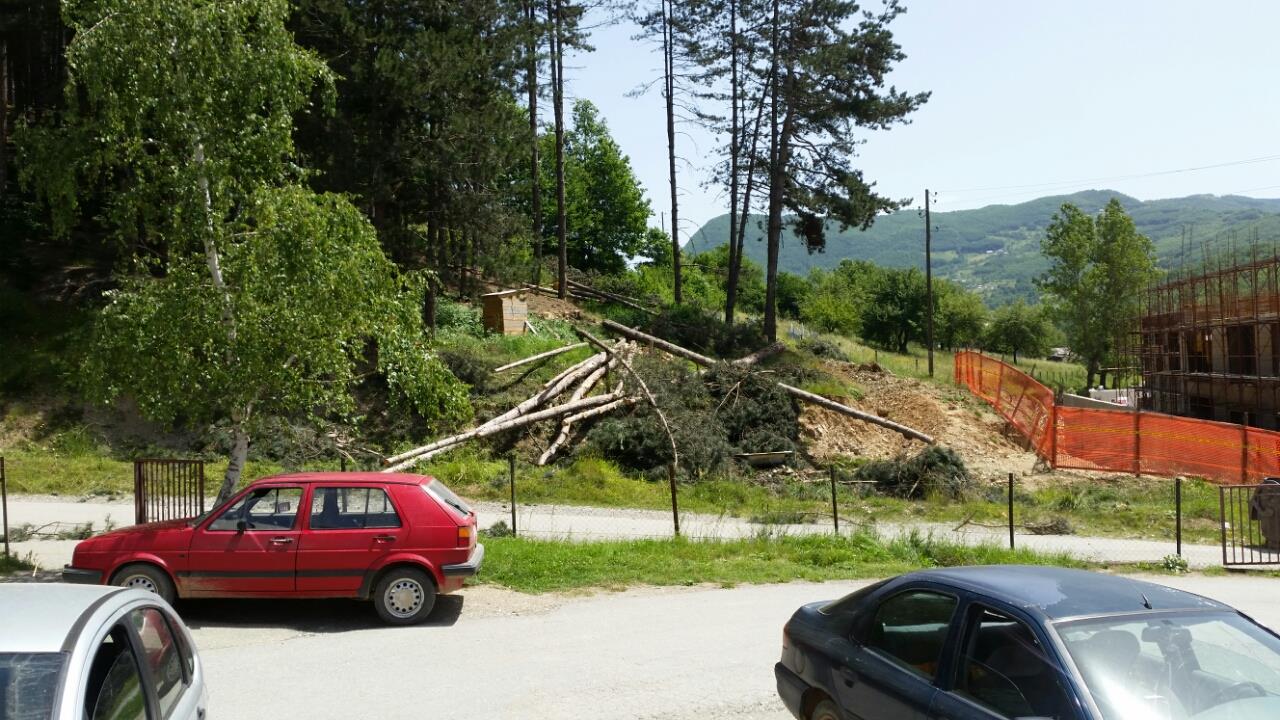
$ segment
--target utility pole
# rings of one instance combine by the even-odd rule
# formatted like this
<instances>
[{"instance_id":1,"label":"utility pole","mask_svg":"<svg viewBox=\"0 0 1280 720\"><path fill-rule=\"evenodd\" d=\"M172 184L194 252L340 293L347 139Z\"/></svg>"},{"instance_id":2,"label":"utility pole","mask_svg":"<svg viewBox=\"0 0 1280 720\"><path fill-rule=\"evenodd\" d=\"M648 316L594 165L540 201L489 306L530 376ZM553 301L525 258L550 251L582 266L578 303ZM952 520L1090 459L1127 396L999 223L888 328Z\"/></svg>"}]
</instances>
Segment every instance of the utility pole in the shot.
<instances>
[{"instance_id":1,"label":"utility pole","mask_svg":"<svg viewBox=\"0 0 1280 720\"><path fill-rule=\"evenodd\" d=\"M934 375L934 301L932 284L931 261L931 224L929 191L926 187L925 194L925 223L926 289L927 302L926 319L926 338L928 357L928 373L931 379Z\"/></svg>"}]
</instances>

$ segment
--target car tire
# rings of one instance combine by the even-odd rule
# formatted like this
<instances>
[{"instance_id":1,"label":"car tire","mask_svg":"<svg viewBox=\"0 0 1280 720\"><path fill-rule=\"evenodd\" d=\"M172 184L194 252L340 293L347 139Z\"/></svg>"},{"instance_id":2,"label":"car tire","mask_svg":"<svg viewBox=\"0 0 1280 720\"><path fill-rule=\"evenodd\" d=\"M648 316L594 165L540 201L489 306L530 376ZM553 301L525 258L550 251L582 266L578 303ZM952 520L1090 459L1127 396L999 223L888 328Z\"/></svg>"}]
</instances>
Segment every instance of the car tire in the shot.
<instances>
[{"instance_id":1,"label":"car tire","mask_svg":"<svg viewBox=\"0 0 1280 720\"><path fill-rule=\"evenodd\" d=\"M172 581L165 572L156 566L144 563L134 563L120 568L113 576L110 584L123 587L131 587L146 590L160 596L169 604L173 604L177 598L176 590Z\"/></svg>"},{"instance_id":2,"label":"car tire","mask_svg":"<svg viewBox=\"0 0 1280 720\"><path fill-rule=\"evenodd\" d=\"M376 611L383 621L396 625L411 625L424 621L430 614L434 606L437 594L435 581L425 572L417 568L394 568L383 575L378 582L374 591L373 600Z\"/></svg>"},{"instance_id":3,"label":"car tire","mask_svg":"<svg viewBox=\"0 0 1280 720\"><path fill-rule=\"evenodd\" d=\"M836 705L830 699L824 699L817 704L809 716L809 720L840 720L840 714Z\"/></svg>"}]
</instances>

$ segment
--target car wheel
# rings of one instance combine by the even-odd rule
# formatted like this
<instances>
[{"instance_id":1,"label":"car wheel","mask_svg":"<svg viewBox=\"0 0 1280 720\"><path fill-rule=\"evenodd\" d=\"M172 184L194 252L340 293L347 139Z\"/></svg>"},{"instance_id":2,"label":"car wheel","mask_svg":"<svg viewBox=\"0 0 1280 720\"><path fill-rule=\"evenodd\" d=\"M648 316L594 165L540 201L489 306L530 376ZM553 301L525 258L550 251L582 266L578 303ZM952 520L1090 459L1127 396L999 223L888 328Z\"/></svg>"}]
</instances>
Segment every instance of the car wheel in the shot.
<instances>
[{"instance_id":1,"label":"car wheel","mask_svg":"<svg viewBox=\"0 0 1280 720\"><path fill-rule=\"evenodd\" d=\"M809 716L809 720L840 720L840 716L837 706L830 700L823 700L817 704Z\"/></svg>"},{"instance_id":2,"label":"car wheel","mask_svg":"<svg viewBox=\"0 0 1280 720\"><path fill-rule=\"evenodd\" d=\"M435 584L428 574L415 568L396 568L384 574L377 584L373 598L375 607L380 617L388 623L399 625L411 625L425 620L433 609L437 593Z\"/></svg>"},{"instance_id":3,"label":"car wheel","mask_svg":"<svg viewBox=\"0 0 1280 720\"><path fill-rule=\"evenodd\" d=\"M172 582L165 572L152 565L139 563L125 566L116 572L111 581L111 585L142 589L158 595L171 605L176 599L176 591Z\"/></svg>"}]
</instances>

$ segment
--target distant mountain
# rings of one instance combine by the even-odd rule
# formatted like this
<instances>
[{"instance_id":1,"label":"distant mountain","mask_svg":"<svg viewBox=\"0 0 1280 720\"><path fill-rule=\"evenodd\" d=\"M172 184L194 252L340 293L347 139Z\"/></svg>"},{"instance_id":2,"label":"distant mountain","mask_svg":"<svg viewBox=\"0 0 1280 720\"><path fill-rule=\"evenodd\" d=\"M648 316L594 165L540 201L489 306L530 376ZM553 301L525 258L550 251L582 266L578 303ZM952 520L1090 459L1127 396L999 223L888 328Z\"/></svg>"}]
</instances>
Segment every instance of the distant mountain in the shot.
<instances>
[{"instance_id":1,"label":"distant mountain","mask_svg":"<svg viewBox=\"0 0 1280 720\"><path fill-rule=\"evenodd\" d=\"M1071 202L1090 214L1101 210L1111 198L1118 198L1134 220L1139 231L1153 240L1162 267L1180 266L1184 228L1190 228L1195 241L1191 259L1201 258L1201 240L1209 240L1211 248L1225 242L1226 233L1233 232L1243 242L1256 234L1266 243L1280 238L1280 199L1259 199L1236 196L1195 195L1182 198L1142 201L1109 190L1090 190L1067 195L1046 197L1014 205L993 205L978 209L934 213L933 258L935 273L979 292L989 303L998 304L1019 297L1034 299L1037 293L1031 280L1048 266L1039 251L1039 242L1052 216L1063 203ZM862 259L893 267L923 266L923 220L915 209L880 217L865 233L854 229L839 234L832 226L824 253L808 254L801 239L788 233L784 235L779 264L782 270L803 274L813 267L831 268L844 259ZM728 225L727 214L709 221L692 236L684 248L695 254L725 243ZM765 255L763 216L752 216L747 232L746 255L764 265Z\"/></svg>"}]
</instances>

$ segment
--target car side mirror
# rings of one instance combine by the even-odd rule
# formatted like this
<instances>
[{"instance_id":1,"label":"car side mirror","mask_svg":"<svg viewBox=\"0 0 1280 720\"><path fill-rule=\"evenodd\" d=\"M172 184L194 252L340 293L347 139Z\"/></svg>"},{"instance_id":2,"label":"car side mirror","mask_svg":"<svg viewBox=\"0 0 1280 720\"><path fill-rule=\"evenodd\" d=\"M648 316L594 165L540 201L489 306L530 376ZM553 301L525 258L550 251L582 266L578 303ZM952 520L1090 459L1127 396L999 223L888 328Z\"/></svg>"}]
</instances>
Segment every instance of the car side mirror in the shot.
<instances>
[{"instance_id":1,"label":"car side mirror","mask_svg":"<svg viewBox=\"0 0 1280 720\"><path fill-rule=\"evenodd\" d=\"M236 525L236 529L238 533L244 533L248 529L249 525L247 521L243 519L237 521Z\"/></svg>"}]
</instances>

